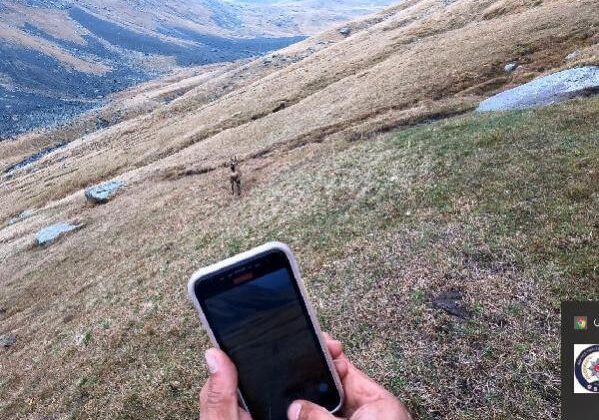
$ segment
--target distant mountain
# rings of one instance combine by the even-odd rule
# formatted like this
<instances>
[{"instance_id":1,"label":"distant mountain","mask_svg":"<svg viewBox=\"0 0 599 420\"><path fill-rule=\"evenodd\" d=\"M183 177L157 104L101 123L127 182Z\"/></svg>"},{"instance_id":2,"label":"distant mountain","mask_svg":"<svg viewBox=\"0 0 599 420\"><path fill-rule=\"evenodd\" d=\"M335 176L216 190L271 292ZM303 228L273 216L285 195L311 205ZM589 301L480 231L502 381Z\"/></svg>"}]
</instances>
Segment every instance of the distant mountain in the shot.
<instances>
[{"instance_id":1,"label":"distant mountain","mask_svg":"<svg viewBox=\"0 0 599 420\"><path fill-rule=\"evenodd\" d=\"M36 127L51 125L98 105L107 95L160 75L176 67L231 61L260 55L301 40L312 29L332 24L343 17L353 17L340 2L329 2L331 7L346 11L327 19L325 10L320 11L325 16L316 27L299 22L298 2L263 2L257 7L250 7L249 3L208 0L142 0L132 1L116 0L99 2L88 0L14 0L0 3L0 139L16 135ZM322 5L309 1L316 8Z\"/></svg>"},{"instance_id":2,"label":"distant mountain","mask_svg":"<svg viewBox=\"0 0 599 420\"><path fill-rule=\"evenodd\" d=\"M371 14L393 4L400 3L401 0L390 1L386 0L310 0L227 0L227 3L238 6L245 10L261 11L263 15L270 16L270 23L281 28L286 27L285 23L298 29L300 33L313 35L329 28L334 25L338 25L360 16Z\"/></svg>"},{"instance_id":3,"label":"distant mountain","mask_svg":"<svg viewBox=\"0 0 599 420\"><path fill-rule=\"evenodd\" d=\"M282 30L292 27L297 29L299 33L310 35L318 33L335 25L339 25L357 17L377 12L393 4L399 3L403 0L396 0L392 1L386 0L294 0L227 0L227 3L238 6L244 10L251 10L259 13L263 16L267 16L268 23L273 25Z\"/></svg>"},{"instance_id":4,"label":"distant mountain","mask_svg":"<svg viewBox=\"0 0 599 420\"><path fill-rule=\"evenodd\" d=\"M244 27L236 9L223 3L212 1L178 1L162 2L151 0L132 2L111 2L109 6L100 6L95 2L35 1L4 2L0 10L0 136L14 135L34 127L47 125L65 119L97 105L106 95L157 76L174 67L206 64L256 56L300 40L298 36L269 38L265 37L239 38L240 34L252 36L258 32Z\"/></svg>"}]
</instances>

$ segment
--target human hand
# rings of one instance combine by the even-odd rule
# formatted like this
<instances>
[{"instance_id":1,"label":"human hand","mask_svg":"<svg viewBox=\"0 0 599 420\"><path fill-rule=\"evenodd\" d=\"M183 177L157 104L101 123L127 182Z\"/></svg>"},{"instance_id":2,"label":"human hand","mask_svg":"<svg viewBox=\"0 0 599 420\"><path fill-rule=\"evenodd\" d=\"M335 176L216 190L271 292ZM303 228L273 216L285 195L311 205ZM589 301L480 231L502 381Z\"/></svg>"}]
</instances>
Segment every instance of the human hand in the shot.
<instances>
[{"instance_id":1,"label":"human hand","mask_svg":"<svg viewBox=\"0 0 599 420\"><path fill-rule=\"evenodd\" d=\"M220 350L215 348L211 348L205 352L205 357L210 376L200 392L200 420L252 420L250 415L240 407L239 408L237 390L238 386L237 371L235 366L226 354Z\"/></svg>"},{"instance_id":2,"label":"human hand","mask_svg":"<svg viewBox=\"0 0 599 420\"><path fill-rule=\"evenodd\" d=\"M390 393L359 370L351 363L343 352L342 345L339 341L332 339L329 335L325 334L327 345L342 383L345 395L345 402L342 412L345 418L352 420L411 420L411 416L401 402ZM294 401L288 409L288 420L332 420L336 418L324 408L307 401Z\"/></svg>"},{"instance_id":3,"label":"human hand","mask_svg":"<svg viewBox=\"0 0 599 420\"><path fill-rule=\"evenodd\" d=\"M345 393L345 403L343 414L352 420L370 420L375 419L388 420L410 420L411 418L401 403L391 394L352 365L343 352L341 343L325 334L326 345L331 355L342 382ZM200 420L251 420L251 416L238 405L237 383L237 371L234 365L224 352L214 348L208 350L205 355L210 377L200 392ZM331 420L336 418L325 409L308 401L296 401L289 407L288 414L290 420Z\"/></svg>"}]
</instances>

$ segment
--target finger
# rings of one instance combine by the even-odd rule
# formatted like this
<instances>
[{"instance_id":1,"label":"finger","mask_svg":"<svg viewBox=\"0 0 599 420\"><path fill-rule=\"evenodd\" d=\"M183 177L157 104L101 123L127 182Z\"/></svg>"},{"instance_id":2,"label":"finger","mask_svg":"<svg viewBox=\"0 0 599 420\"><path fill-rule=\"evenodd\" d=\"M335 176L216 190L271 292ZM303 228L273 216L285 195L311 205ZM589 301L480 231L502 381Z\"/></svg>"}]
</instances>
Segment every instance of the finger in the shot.
<instances>
[{"instance_id":1,"label":"finger","mask_svg":"<svg viewBox=\"0 0 599 420\"><path fill-rule=\"evenodd\" d=\"M287 414L289 420L332 420L336 418L322 407L307 401L299 400L292 403L289 408Z\"/></svg>"},{"instance_id":2,"label":"finger","mask_svg":"<svg viewBox=\"0 0 599 420\"><path fill-rule=\"evenodd\" d=\"M347 375L348 374L349 366L346 360L342 359L337 359L333 361L337 372L341 380L343 381Z\"/></svg>"},{"instance_id":3,"label":"finger","mask_svg":"<svg viewBox=\"0 0 599 420\"><path fill-rule=\"evenodd\" d=\"M397 399L391 398L379 400L362 407L361 409L352 414L351 420L368 420L372 419L383 420L412 420L412 417L405 407Z\"/></svg>"},{"instance_id":4,"label":"finger","mask_svg":"<svg viewBox=\"0 0 599 420\"><path fill-rule=\"evenodd\" d=\"M237 372L235 367L226 354L219 350L214 348L208 350L205 355L206 361L210 375L200 394L200 415L202 420L211 420L215 419L224 420L236 420L238 416L237 393Z\"/></svg>"},{"instance_id":5,"label":"finger","mask_svg":"<svg viewBox=\"0 0 599 420\"><path fill-rule=\"evenodd\" d=\"M345 415L351 417L362 407L374 403L375 401L384 400L396 401L396 398L383 387L374 381L356 367L348 360L343 356L335 361L337 368L343 371L339 374L341 379L345 393L344 410ZM346 366L338 366L343 363Z\"/></svg>"},{"instance_id":6,"label":"finger","mask_svg":"<svg viewBox=\"0 0 599 420\"><path fill-rule=\"evenodd\" d=\"M332 338L328 333L323 333L327 347L332 358L335 359L339 357L343 352L343 347L341 342Z\"/></svg>"},{"instance_id":7,"label":"finger","mask_svg":"<svg viewBox=\"0 0 599 420\"><path fill-rule=\"evenodd\" d=\"M252 420L252 419L249 413L240 407L239 406L238 411L239 420Z\"/></svg>"}]
</instances>

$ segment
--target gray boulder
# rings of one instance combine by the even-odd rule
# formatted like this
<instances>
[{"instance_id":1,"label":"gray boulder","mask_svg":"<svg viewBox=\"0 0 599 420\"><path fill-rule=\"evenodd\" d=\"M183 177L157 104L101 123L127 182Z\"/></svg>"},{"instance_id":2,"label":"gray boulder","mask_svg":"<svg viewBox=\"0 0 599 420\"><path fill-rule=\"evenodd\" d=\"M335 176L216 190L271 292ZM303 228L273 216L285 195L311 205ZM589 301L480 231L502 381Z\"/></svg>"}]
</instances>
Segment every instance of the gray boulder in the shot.
<instances>
[{"instance_id":1,"label":"gray boulder","mask_svg":"<svg viewBox=\"0 0 599 420\"><path fill-rule=\"evenodd\" d=\"M7 225L12 225L17 223L32 216L33 216L34 212L30 208L26 210L22 211L19 215L13 218L8 221Z\"/></svg>"},{"instance_id":2,"label":"gray boulder","mask_svg":"<svg viewBox=\"0 0 599 420\"><path fill-rule=\"evenodd\" d=\"M36 244L43 247L51 244L62 235L64 234L80 228L82 225L74 225L66 223L59 223L47 227L37 232L36 237Z\"/></svg>"},{"instance_id":3,"label":"gray boulder","mask_svg":"<svg viewBox=\"0 0 599 420\"><path fill-rule=\"evenodd\" d=\"M487 99L480 103L477 112L503 111L529 108L549 105L579 96L599 93L599 66L587 66L566 70L542 77L520 86L503 92Z\"/></svg>"},{"instance_id":4,"label":"gray boulder","mask_svg":"<svg viewBox=\"0 0 599 420\"><path fill-rule=\"evenodd\" d=\"M126 186L126 183L123 181L112 181L91 187L85 190L85 196L87 200L95 204L102 204L106 203L122 188Z\"/></svg>"},{"instance_id":5,"label":"gray boulder","mask_svg":"<svg viewBox=\"0 0 599 420\"><path fill-rule=\"evenodd\" d=\"M339 33L344 36L349 36L351 33L351 28L347 27L342 27L344 28L339 29Z\"/></svg>"}]
</instances>

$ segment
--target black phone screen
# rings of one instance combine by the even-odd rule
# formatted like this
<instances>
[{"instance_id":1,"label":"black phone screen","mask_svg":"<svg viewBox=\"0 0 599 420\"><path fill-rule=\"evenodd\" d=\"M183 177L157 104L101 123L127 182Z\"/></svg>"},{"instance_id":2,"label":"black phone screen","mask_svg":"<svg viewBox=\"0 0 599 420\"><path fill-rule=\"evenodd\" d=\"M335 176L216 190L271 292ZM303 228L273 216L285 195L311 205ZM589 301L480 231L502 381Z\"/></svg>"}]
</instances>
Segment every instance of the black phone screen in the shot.
<instances>
[{"instance_id":1,"label":"black phone screen","mask_svg":"<svg viewBox=\"0 0 599 420\"><path fill-rule=\"evenodd\" d=\"M211 281L203 282L204 289L196 287L196 294L220 347L231 357L238 370L239 388L254 420L286 419L287 407L296 399L310 400L332 411L340 402L340 397L320 346L306 308L286 257L281 251L275 252L216 275Z\"/></svg>"}]
</instances>

